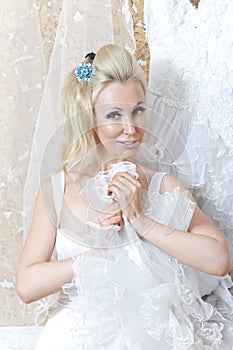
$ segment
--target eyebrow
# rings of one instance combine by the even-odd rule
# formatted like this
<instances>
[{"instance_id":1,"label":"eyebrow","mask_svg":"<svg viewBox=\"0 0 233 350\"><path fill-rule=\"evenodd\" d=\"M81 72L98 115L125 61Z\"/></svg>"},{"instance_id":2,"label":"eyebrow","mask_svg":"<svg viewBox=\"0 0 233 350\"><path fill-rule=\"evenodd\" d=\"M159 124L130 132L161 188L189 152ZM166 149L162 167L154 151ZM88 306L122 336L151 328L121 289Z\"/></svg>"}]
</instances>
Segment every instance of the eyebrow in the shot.
<instances>
[{"instance_id":1,"label":"eyebrow","mask_svg":"<svg viewBox=\"0 0 233 350\"><path fill-rule=\"evenodd\" d=\"M118 106L112 106L110 107L106 110L106 111L114 109L115 110L117 110L122 111L123 109ZM134 107L136 107L140 105L141 104L145 104L145 102L141 101L137 103ZM130 104L129 102L128 104Z\"/></svg>"}]
</instances>

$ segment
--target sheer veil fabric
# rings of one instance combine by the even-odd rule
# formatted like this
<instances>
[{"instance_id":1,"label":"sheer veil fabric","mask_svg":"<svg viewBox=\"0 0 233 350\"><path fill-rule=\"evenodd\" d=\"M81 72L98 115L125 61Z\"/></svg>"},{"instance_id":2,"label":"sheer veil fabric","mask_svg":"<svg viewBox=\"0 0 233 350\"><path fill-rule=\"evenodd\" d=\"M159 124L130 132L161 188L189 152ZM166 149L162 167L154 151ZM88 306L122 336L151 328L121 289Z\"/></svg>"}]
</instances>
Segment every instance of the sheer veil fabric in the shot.
<instances>
[{"instance_id":1,"label":"sheer veil fabric","mask_svg":"<svg viewBox=\"0 0 233 350\"><path fill-rule=\"evenodd\" d=\"M34 133L28 170L24 188L24 241L26 238L31 222L36 194L41 183L52 174L57 172L61 168L63 133L64 127L60 109L60 94L64 79L70 71L83 61L85 54L92 51L96 52L102 46L111 43L115 43L126 47L130 52L134 52L135 48L135 42L132 21L127 1L121 0L117 2L118 10L118 14L117 19L113 17L113 7L112 0L99 0L98 2L94 0L83 1L71 0L63 0L62 7L53 50L46 79L37 121ZM43 323L47 316L50 308L55 302L57 297L51 296L38 301L35 311L35 323L39 324Z\"/></svg>"},{"instance_id":2,"label":"sheer veil fabric","mask_svg":"<svg viewBox=\"0 0 233 350\"><path fill-rule=\"evenodd\" d=\"M112 15L112 0L101 0L97 2L93 0L86 1L68 0L64 0L61 11L59 24L57 28L56 38L50 63L39 114L35 129L28 172L24 190L24 233L27 234L31 222L33 205L35 199L35 195L40 183L52 173L57 171L61 167L62 151L62 142L63 122L60 109L60 94L64 79L70 71L83 61L87 52L96 51L102 46L111 43L115 43L123 46L132 52L135 50L135 43L132 26L132 21L127 2L120 0L117 4L119 11L122 15L116 21Z\"/></svg>"}]
</instances>

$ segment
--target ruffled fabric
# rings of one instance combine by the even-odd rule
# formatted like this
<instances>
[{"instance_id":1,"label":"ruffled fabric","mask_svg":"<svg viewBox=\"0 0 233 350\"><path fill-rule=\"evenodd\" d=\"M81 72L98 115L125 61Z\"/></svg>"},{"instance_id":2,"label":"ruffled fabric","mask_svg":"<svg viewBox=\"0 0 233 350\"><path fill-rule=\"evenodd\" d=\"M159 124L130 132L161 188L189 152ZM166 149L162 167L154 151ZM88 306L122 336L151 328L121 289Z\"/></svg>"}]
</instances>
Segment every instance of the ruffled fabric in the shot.
<instances>
[{"instance_id":1,"label":"ruffled fabric","mask_svg":"<svg viewBox=\"0 0 233 350\"><path fill-rule=\"evenodd\" d=\"M75 277L73 287L76 286L76 294L71 295L67 287L65 291L70 296L69 304L78 319L78 328L71 334L83 344L84 349L111 348L111 342L121 335L123 340L120 349L178 349L231 349L232 339L233 300L229 293L228 289L232 284L229 277L220 278L208 275L191 269L192 276L187 270L189 269L156 248L141 240L126 247L107 251L100 251L90 258L90 254L83 254L76 256L73 268ZM204 299L200 298L206 292L212 293ZM198 287L195 282L201 279L202 285Z\"/></svg>"},{"instance_id":2,"label":"ruffled fabric","mask_svg":"<svg viewBox=\"0 0 233 350\"><path fill-rule=\"evenodd\" d=\"M179 262L137 235L125 217L125 226L117 231L118 238L124 237L119 246L90 246L80 247L78 243L70 245L72 249L74 278L71 284L66 284L63 288L63 296L60 301L62 306L71 310L73 321L69 334L77 349L87 350L132 349L138 350L151 349L168 350L233 349L233 299L228 289L233 285L229 276L222 277L212 276L196 270ZM177 187L173 192L161 194L153 191L153 179L152 179L144 209L145 213L153 219L174 227L187 231L195 205L190 199L187 191L181 192ZM63 244L70 241L69 236L64 236L60 229L58 236L58 241L63 236ZM102 229L95 226L94 233L101 237ZM68 248L67 254L71 253Z\"/></svg>"},{"instance_id":3,"label":"ruffled fabric","mask_svg":"<svg viewBox=\"0 0 233 350\"><path fill-rule=\"evenodd\" d=\"M160 170L175 174L192 192L198 204L210 220L228 237L232 252L233 258L233 241L232 237L233 219L232 188L233 190L233 152L231 148L227 147L222 138L211 135L208 127L204 125L194 125L196 112L194 111L177 109L166 104L163 98L155 95L149 95L149 102L151 110L148 112L149 120L149 127L152 123L156 124L156 129L152 125L153 135L151 133L148 145L148 163L152 164Z\"/></svg>"},{"instance_id":4,"label":"ruffled fabric","mask_svg":"<svg viewBox=\"0 0 233 350\"><path fill-rule=\"evenodd\" d=\"M151 63L149 81L149 88L153 93L148 95L148 103L151 110L151 116L148 129L153 136L149 150L153 158L157 160L160 170L176 174L187 186L191 188L200 207L210 220L214 222L226 236L229 242L233 260L233 208L232 204L233 174L233 126L232 122L233 96L232 84L233 80L233 40L229 33L233 33L233 24L231 14L233 10L233 4L231 0L224 0L212 2L205 0L201 0L196 9L188 0L145 0L145 22L150 52Z\"/></svg>"}]
</instances>

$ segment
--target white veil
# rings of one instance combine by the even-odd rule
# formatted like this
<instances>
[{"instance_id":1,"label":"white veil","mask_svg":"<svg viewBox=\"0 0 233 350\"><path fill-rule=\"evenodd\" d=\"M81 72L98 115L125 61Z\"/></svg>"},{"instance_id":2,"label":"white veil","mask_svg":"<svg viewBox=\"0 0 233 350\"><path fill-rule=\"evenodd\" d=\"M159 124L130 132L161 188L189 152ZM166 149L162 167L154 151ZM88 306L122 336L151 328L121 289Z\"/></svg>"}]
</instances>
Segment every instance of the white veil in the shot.
<instances>
[{"instance_id":1,"label":"white veil","mask_svg":"<svg viewBox=\"0 0 233 350\"><path fill-rule=\"evenodd\" d=\"M70 71L80 63L81 63L88 52L97 51L101 46L111 43L116 43L125 47L133 53L135 49L135 42L133 32L133 24L127 1L101 0L97 1L91 0L81 2L76 0L63 0L59 23L57 28L55 41L50 62L41 104L38 117L35 128L31 150L29 166L23 192L24 220L24 240L26 239L31 223L34 203L38 189L42 181L60 168L62 159L62 142L63 124L60 109L60 94L64 79ZM52 296L36 301L36 307L34 311L36 324L42 324L46 318L51 307L56 302L57 296Z\"/></svg>"},{"instance_id":2,"label":"white veil","mask_svg":"<svg viewBox=\"0 0 233 350\"><path fill-rule=\"evenodd\" d=\"M62 120L60 110L60 93L64 79L70 71L80 63L81 63L88 52L97 51L101 46L114 42L125 47L132 52L135 50L135 43L133 33L132 20L127 1L121 0L113 4L113 0L101 0L97 1L91 0L81 2L76 0L72 1L64 0L57 29L55 42L53 50L39 114L35 129L32 147L29 167L24 189L24 237L26 236L31 223L33 204L35 200L36 192L41 182L52 173L58 170L61 166L62 154ZM49 157L44 155L45 150ZM113 18L113 9L115 12Z\"/></svg>"}]
</instances>

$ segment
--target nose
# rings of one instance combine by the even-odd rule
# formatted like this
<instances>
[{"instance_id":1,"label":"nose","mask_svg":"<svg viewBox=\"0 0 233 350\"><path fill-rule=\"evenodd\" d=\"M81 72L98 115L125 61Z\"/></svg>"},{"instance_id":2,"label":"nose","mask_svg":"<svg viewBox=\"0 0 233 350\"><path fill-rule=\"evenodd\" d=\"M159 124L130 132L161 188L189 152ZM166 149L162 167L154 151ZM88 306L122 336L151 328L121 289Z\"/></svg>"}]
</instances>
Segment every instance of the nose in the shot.
<instances>
[{"instance_id":1,"label":"nose","mask_svg":"<svg viewBox=\"0 0 233 350\"><path fill-rule=\"evenodd\" d=\"M132 135L136 133L136 128L133 124L129 123L126 124L122 127L124 128L123 131L125 135Z\"/></svg>"}]
</instances>

